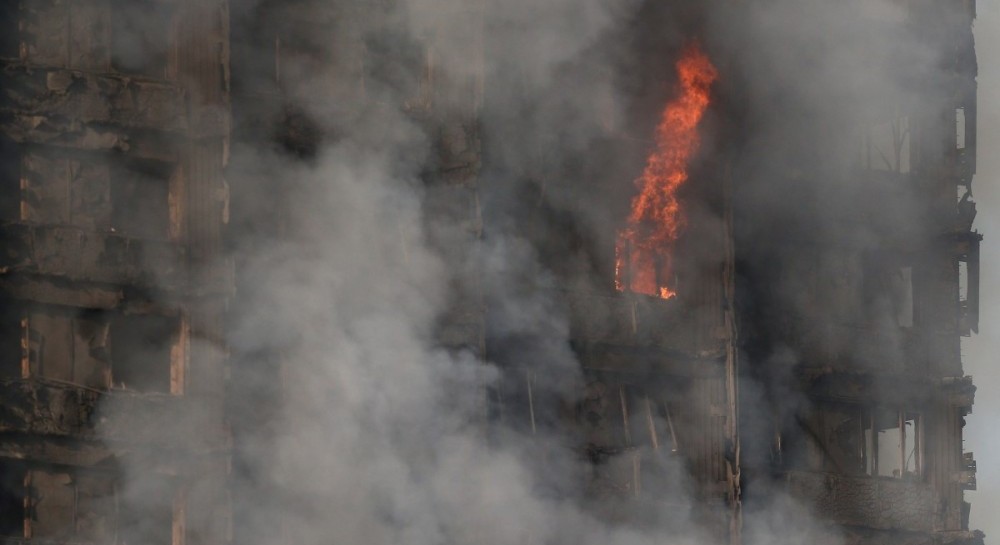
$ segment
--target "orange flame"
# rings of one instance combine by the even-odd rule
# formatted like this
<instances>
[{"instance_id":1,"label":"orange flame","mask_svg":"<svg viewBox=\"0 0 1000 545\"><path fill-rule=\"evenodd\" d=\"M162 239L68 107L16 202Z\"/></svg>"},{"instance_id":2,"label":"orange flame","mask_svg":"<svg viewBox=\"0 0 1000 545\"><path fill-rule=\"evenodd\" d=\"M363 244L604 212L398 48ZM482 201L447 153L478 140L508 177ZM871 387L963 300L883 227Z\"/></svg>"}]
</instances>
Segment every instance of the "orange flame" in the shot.
<instances>
[{"instance_id":1,"label":"orange flame","mask_svg":"<svg viewBox=\"0 0 1000 545\"><path fill-rule=\"evenodd\" d=\"M710 87L719 75L709 59L697 46L687 47L675 66L679 77L679 95L666 106L655 134L656 147L649 157L642 176L636 181L640 193L633 199L627 227L620 232L616 248L616 288L668 299L677 295L667 283L672 283L672 251L684 225L684 219L677 193L679 188L688 178L688 163L699 147L698 126L710 102Z\"/></svg>"}]
</instances>

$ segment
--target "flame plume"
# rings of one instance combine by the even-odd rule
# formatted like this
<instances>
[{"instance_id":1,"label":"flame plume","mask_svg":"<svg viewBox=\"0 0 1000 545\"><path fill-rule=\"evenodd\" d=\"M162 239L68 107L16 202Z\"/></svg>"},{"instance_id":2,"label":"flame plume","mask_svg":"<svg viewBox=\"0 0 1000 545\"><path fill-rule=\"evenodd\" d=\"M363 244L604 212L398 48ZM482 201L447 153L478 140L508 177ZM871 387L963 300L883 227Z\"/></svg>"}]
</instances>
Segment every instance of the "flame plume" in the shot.
<instances>
[{"instance_id":1,"label":"flame plume","mask_svg":"<svg viewBox=\"0 0 1000 545\"><path fill-rule=\"evenodd\" d=\"M688 163L699 147L698 126L710 102L710 89L718 74L712 63L696 44L686 48L675 66L679 77L678 96L666 106L655 134L655 148L649 157L642 176L636 181L640 193L633 198L627 227L620 232L616 248L616 288L620 291L628 290L667 299L677 294L667 283L672 283L673 269L671 261L674 246L683 227L684 219L677 193L679 188L688 178Z\"/></svg>"}]
</instances>

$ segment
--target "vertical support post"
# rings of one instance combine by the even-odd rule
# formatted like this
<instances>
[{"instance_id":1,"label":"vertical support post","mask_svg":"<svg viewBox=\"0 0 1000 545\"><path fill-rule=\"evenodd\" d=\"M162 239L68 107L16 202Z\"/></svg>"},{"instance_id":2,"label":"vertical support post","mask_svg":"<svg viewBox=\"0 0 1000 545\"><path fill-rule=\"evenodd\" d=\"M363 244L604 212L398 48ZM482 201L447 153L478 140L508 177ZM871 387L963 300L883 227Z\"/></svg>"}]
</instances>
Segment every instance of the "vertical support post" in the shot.
<instances>
[{"instance_id":1,"label":"vertical support post","mask_svg":"<svg viewBox=\"0 0 1000 545\"><path fill-rule=\"evenodd\" d=\"M645 398L645 403L647 422L650 438L654 451L658 453L659 451L659 442L652 410L652 403L647 394Z\"/></svg>"},{"instance_id":2,"label":"vertical support post","mask_svg":"<svg viewBox=\"0 0 1000 545\"><path fill-rule=\"evenodd\" d=\"M530 421L532 435L536 435L537 431L536 426L536 422L533 398L533 387L534 377L532 371L526 371L526 381L528 398Z\"/></svg>"},{"instance_id":3,"label":"vertical support post","mask_svg":"<svg viewBox=\"0 0 1000 545\"><path fill-rule=\"evenodd\" d=\"M619 394L622 418L623 420L623 427L626 446L631 446L632 444L631 436L629 426L629 418L625 387L624 385L619 385Z\"/></svg>"}]
</instances>

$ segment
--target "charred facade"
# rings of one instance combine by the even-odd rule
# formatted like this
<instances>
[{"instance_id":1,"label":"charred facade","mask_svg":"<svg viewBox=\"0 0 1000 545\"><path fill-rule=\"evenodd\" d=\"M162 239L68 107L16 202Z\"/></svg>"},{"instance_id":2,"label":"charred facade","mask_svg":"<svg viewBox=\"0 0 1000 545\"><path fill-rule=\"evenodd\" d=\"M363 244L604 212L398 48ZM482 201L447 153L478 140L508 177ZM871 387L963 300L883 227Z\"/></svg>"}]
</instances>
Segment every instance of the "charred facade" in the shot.
<instances>
[{"instance_id":1,"label":"charred facade","mask_svg":"<svg viewBox=\"0 0 1000 545\"><path fill-rule=\"evenodd\" d=\"M226 68L227 21L224 3L4 1L0 141L3 178L3 349L0 465L2 469L2 535L8 542L161 543L215 543L227 540L228 433L224 415L226 360L222 328L223 308L232 291L231 273L219 249L226 195L222 176L225 143L229 137Z\"/></svg>"},{"instance_id":2,"label":"charred facade","mask_svg":"<svg viewBox=\"0 0 1000 545\"><path fill-rule=\"evenodd\" d=\"M713 12L751 19L754 2L645 2L627 22L595 38L591 59L615 45L622 93L593 91L584 114L564 98L591 78L591 64L565 62L542 84L525 71L508 24L488 1L448 9L449 32L412 24L398 2L229 0L225 1L12 0L4 3L0 113L0 210L6 250L0 278L4 307L0 332L0 533L10 541L191 544L307 541L304 523L326 510L321 490L294 488L270 469L281 462L290 398L307 362L296 360L304 335L268 312L267 263L257 259L260 246L302 248L298 234L311 214L325 214L308 172L319 165L354 160L329 149L380 150L418 133L420 145L378 165L416 170L405 189L420 202L422 233L417 241L400 222L394 246L402 267L417 267L425 248L447 269L447 305L433 320L433 350L487 362L497 375L475 391L477 436L487 445L516 441L552 480L541 479L539 495L566 498L609 527L694 527L705 540L724 544L761 541L749 528L784 496L800 502L839 543L976 545L984 536L970 529L963 491L975 488L975 460L962 448L962 428L976 389L961 368L960 338L978 331L979 243L971 190L976 158L976 61L971 32L975 3L907 0L900 19L862 21L861 28L925 44L929 52L877 51L898 80L870 91L871 103L818 104L795 88L763 93L751 82L768 51L752 48L753 34L721 24ZM694 41L702 44L719 73L678 198L683 206L683 229L671 252L670 299L622 290L616 260L636 180L651 150L656 122L678 79L673 64ZM829 123L835 108L850 108L843 125Z\"/></svg>"}]
</instances>

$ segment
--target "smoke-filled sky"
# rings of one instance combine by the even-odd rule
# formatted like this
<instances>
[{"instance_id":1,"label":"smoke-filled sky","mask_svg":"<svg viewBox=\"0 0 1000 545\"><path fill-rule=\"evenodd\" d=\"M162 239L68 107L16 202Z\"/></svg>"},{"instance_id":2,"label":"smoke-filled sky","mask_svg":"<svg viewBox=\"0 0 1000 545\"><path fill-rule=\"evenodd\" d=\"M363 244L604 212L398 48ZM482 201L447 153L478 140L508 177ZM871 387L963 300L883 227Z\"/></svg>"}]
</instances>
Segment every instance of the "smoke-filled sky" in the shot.
<instances>
[{"instance_id":1,"label":"smoke-filled sky","mask_svg":"<svg viewBox=\"0 0 1000 545\"><path fill-rule=\"evenodd\" d=\"M978 389L973 415L969 417L966 432L966 450L975 452L978 460L978 490L966 495L972 506L970 525L984 531L992 542L1000 538L1000 483L1000 436L997 432L997 425L1000 420L1000 370L997 363L997 355L1000 348L1000 186L996 183L1000 177L1000 4L980 0L975 30L979 62L978 173L974 182L974 193L980 210L975 225L985 236L982 248L981 334L963 342L966 372L974 376Z\"/></svg>"}]
</instances>

